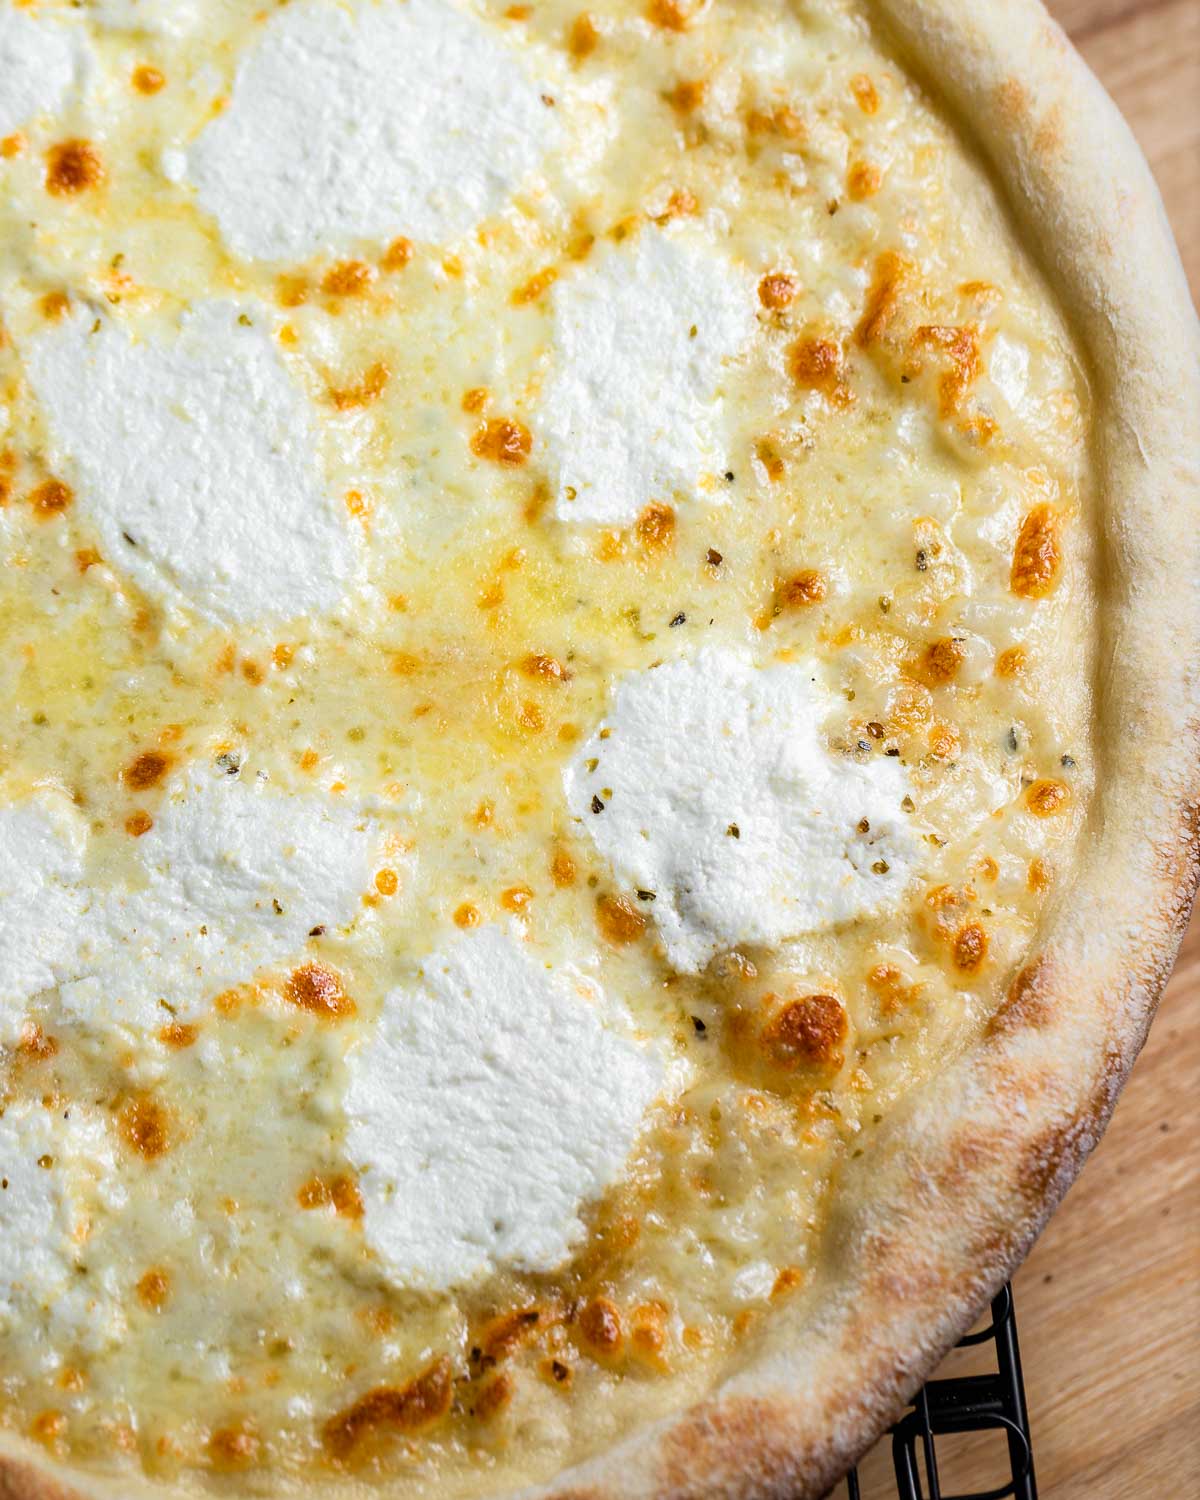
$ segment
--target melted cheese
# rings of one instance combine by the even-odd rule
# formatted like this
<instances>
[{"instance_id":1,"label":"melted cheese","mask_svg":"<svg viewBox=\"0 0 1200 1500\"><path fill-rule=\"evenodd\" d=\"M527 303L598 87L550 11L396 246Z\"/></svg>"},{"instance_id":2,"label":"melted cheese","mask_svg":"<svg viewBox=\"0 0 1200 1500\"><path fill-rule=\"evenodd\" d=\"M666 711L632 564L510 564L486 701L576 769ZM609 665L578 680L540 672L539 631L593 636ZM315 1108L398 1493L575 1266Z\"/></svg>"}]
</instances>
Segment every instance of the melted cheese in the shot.
<instances>
[{"instance_id":1,"label":"melted cheese","mask_svg":"<svg viewBox=\"0 0 1200 1500\"><path fill-rule=\"evenodd\" d=\"M84 308L37 337L26 352L29 377L48 418L56 449L79 484L80 498L95 526L107 558L163 601L185 602L215 621L226 623L289 617L335 606L353 574L354 547L347 516L327 492L317 463L313 417L266 333L233 305L213 303L186 312L176 332L140 341Z\"/></svg>"},{"instance_id":2,"label":"melted cheese","mask_svg":"<svg viewBox=\"0 0 1200 1500\"><path fill-rule=\"evenodd\" d=\"M520 63L492 28L446 0L390 0L346 8L309 0L274 17L241 67L229 108L206 131L191 155L191 174L204 207L215 216L230 247L243 256L286 261L372 238L402 234L437 242L455 237L501 207L537 164L555 135L553 117Z\"/></svg>"},{"instance_id":3,"label":"melted cheese","mask_svg":"<svg viewBox=\"0 0 1200 1500\"><path fill-rule=\"evenodd\" d=\"M554 291L552 367L537 418L560 520L620 524L632 522L649 502L687 498L724 499L726 487L718 474L728 466L729 441L720 431L722 374L727 363L743 349L754 327L753 287L745 273L704 247L697 236L646 229L632 242L603 251L592 264L561 281Z\"/></svg>"},{"instance_id":4,"label":"melted cheese","mask_svg":"<svg viewBox=\"0 0 1200 1500\"><path fill-rule=\"evenodd\" d=\"M818 665L810 661L759 669L735 653L711 651L628 678L617 687L612 712L575 758L565 776L566 796L575 816L626 885L634 887L651 908L673 966L697 972L716 954L741 944L772 944L868 916L900 901L917 864L917 842L902 804L913 786L898 762L881 757L862 765L847 755L833 756L822 741L821 726L834 706L818 683Z\"/></svg>"},{"instance_id":5,"label":"melted cheese","mask_svg":"<svg viewBox=\"0 0 1200 1500\"><path fill-rule=\"evenodd\" d=\"M663 1085L661 1067L645 1049L621 1033L592 985L540 965L499 929L489 928L438 951L424 961L417 982L388 994L378 1030L351 1058L348 1149L366 1201L366 1236L398 1283L443 1290L505 1265L549 1272L562 1263L584 1235L578 1210L619 1175L649 1105Z\"/></svg>"}]
</instances>

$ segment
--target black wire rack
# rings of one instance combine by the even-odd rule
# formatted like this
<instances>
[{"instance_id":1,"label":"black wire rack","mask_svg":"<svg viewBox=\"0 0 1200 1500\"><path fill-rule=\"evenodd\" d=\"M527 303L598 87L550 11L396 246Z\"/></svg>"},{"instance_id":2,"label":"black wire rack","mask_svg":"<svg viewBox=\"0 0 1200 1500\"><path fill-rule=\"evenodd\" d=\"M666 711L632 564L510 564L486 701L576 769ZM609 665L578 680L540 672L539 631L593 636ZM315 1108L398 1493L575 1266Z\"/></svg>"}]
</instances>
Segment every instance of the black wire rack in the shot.
<instances>
[{"instance_id":1,"label":"black wire rack","mask_svg":"<svg viewBox=\"0 0 1200 1500\"><path fill-rule=\"evenodd\" d=\"M930 1380L916 1396L910 1409L890 1431L896 1495L904 1500L1038 1500L1018 1341L1012 1288L1006 1285L992 1302L990 1324L960 1340L959 1349L992 1345L995 1370L982 1374L968 1374ZM953 1495L943 1488L939 1475L937 1440L941 1436L998 1431L1007 1441L1007 1478L998 1473L996 1488ZM854 1469L845 1478L847 1500L862 1500L859 1475Z\"/></svg>"}]
</instances>

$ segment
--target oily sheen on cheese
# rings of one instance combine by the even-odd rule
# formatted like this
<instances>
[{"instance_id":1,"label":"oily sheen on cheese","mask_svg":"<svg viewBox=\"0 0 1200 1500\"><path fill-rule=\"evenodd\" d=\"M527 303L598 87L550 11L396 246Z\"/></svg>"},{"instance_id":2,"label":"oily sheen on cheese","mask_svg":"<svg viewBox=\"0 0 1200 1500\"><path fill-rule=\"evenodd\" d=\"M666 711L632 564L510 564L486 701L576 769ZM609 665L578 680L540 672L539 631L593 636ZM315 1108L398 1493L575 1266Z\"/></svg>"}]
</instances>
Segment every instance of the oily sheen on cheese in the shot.
<instances>
[{"instance_id":1,"label":"oily sheen on cheese","mask_svg":"<svg viewBox=\"0 0 1200 1500\"><path fill-rule=\"evenodd\" d=\"M782 1300L819 1319L846 1160L871 1161L889 1121L985 1028L1069 882L1094 779L1095 529L1086 366L985 176L874 29L864 0L509 5L488 0L294 0L288 5L0 2L0 1427L124 1494L147 1478L166 1492L487 1495L521 1490L702 1396L746 1355Z\"/></svg>"}]
</instances>

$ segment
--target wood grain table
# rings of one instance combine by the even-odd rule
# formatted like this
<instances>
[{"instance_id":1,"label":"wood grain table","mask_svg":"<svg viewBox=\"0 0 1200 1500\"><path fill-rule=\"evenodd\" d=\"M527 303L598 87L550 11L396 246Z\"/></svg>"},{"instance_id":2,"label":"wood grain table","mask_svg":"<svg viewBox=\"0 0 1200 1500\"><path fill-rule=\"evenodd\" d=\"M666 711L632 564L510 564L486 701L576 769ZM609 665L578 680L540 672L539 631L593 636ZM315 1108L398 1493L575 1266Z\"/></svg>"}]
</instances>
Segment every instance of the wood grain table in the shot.
<instances>
[{"instance_id":1,"label":"wood grain table","mask_svg":"<svg viewBox=\"0 0 1200 1500\"><path fill-rule=\"evenodd\" d=\"M1148 1042L1103 1142L1014 1281L1039 1492L1043 1500L1200 1500L1200 1041L1200 918L1197 913ZM1121 107L1150 159L1171 216L1194 296L1200 303L1200 0L1048 0L1053 10ZM994 1436L938 1446L953 1493L989 1488L1003 1471L1003 1444ZM864 1500L895 1496L888 1447L882 1443L862 1466Z\"/></svg>"}]
</instances>

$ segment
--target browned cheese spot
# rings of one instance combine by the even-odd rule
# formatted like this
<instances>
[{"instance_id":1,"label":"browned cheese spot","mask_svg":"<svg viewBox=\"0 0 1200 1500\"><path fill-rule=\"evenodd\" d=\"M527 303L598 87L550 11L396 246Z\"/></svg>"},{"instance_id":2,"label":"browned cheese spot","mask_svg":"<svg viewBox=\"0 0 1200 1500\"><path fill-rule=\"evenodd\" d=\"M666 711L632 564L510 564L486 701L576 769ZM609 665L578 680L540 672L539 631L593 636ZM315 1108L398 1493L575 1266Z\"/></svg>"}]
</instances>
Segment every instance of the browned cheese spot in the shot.
<instances>
[{"instance_id":1,"label":"browned cheese spot","mask_svg":"<svg viewBox=\"0 0 1200 1500\"><path fill-rule=\"evenodd\" d=\"M333 969L315 962L309 962L293 970L286 981L283 993L288 1002L303 1010L329 1020L339 1020L354 1015L357 1007L346 991L341 978Z\"/></svg>"},{"instance_id":2,"label":"browned cheese spot","mask_svg":"<svg viewBox=\"0 0 1200 1500\"><path fill-rule=\"evenodd\" d=\"M575 19L568 32L568 49L575 58L588 57L596 48L600 39L600 32L595 20L588 12L582 12Z\"/></svg>"},{"instance_id":3,"label":"browned cheese spot","mask_svg":"<svg viewBox=\"0 0 1200 1500\"><path fill-rule=\"evenodd\" d=\"M521 662L521 671L530 678L556 682L564 682L570 679L571 674L561 661L554 657L543 653L530 653Z\"/></svg>"},{"instance_id":4,"label":"browned cheese spot","mask_svg":"<svg viewBox=\"0 0 1200 1500\"><path fill-rule=\"evenodd\" d=\"M930 643L915 666L914 674L928 687L944 686L954 679L966 658L966 650L963 642L952 637L942 637Z\"/></svg>"},{"instance_id":5,"label":"browned cheese spot","mask_svg":"<svg viewBox=\"0 0 1200 1500\"><path fill-rule=\"evenodd\" d=\"M672 544L676 525L675 511L670 507L659 502L653 502L644 508L635 524L635 533L640 543L648 550L664 550Z\"/></svg>"},{"instance_id":6,"label":"browned cheese spot","mask_svg":"<svg viewBox=\"0 0 1200 1500\"><path fill-rule=\"evenodd\" d=\"M703 102L706 90L706 82L702 80L679 80L666 95L667 101L676 112L685 116L695 112Z\"/></svg>"},{"instance_id":7,"label":"browned cheese spot","mask_svg":"<svg viewBox=\"0 0 1200 1500\"><path fill-rule=\"evenodd\" d=\"M805 569L780 582L775 592L775 604L778 612L794 612L822 602L828 593L825 578L819 570Z\"/></svg>"},{"instance_id":8,"label":"browned cheese spot","mask_svg":"<svg viewBox=\"0 0 1200 1500\"><path fill-rule=\"evenodd\" d=\"M71 139L50 147L46 154L47 167L45 185L48 192L55 196L73 196L95 188L104 180L105 172L102 158L91 142L83 139Z\"/></svg>"},{"instance_id":9,"label":"browned cheese spot","mask_svg":"<svg viewBox=\"0 0 1200 1500\"><path fill-rule=\"evenodd\" d=\"M31 1021L26 1021L23 1026L17 1049L20 1056L36 1061L44 1061L56 1055L60 1047L56 1038L45 1033L39 1025Z\"/></svg>"},{"instance_id":10,"label":"browned cheese spot","mask_svg":"<svg viewBox=\"0 0 1200 1500\"><path fill-rule=\"evenodd\" d=\"M214 1468L223 1472L238 1472L252 1467L260 1459L262 1444L258 1435L251 1425L243 1421L213 1430L208 1443L208 1456Z\"/></svg>"},{"instance_id":11,"label":"browned cheese spot","mask_svg":"<svg viewBox=\"0 0 1200 1500\"><path fill-rule=\"evenodd\" d=\"M390 379L390 370L384 362L377 362L368 368L359 382L348 387L330 388L328 394L329 401L339 412L369 406L381 397Z\"/></svg>"},{"instance_id":12,"label":"browned cheese spot","mask_svg":"<svg viewBox=\"0 0 1200 1500\"><path fill-rule=\"evenodd\" d=\"M471 929L480 925L482 918L481 914L476 906L469 902L464 902L454 911L453 918L456 925L464 929Z\"/></svg>"},{"instance_id":13,"label":"browned cheese spot","mask_svg":"<svg viewBox=\"0 0 1200 1500\"><path fill-rule=\"evenodd\" d=\"M847 176L847 190L851 198L857 201L862 201L876 195L882 186L883 176L882 168L873 163L858 160L850 166Z\"/></svg>"},{"instance_id":14,"label":"browned cheese spot","mask_svg":"<svg viewBox=\"0 0 1200 1500\"><path fill-rule=\"evenodd\" d=\"M763 307L772 310L781 310L790 305L797 295L798 285L795 276L782 272L774 272L763 276L758 285L758 295L760 303Z\"/></svg>"},{"instance_id":15,"label":"browned cheese spot","mask_svg":"<svg viewBox=\"0 0 1200 1500\"><path fill-rule=\"evenodd\" d=\"M1002 678L1010 678L1020 675L1025 669L1027 662L1027 653L1025 648L1019 644L1008 648L1001 652L996 660L995 669L996 675Z\"/></svg>"},{"instance_id":16,"label":"browned cheese spot","mask_svg":"<svg viewBox=\"0 0 1200 1500\"><path fill-rule=\"evenodd\" d=\"M930 348L941 352L948 358L949 366L939 380L939 409L942 417L949 417L958 411L968 389L978 377L982 369L979 331L972 325L958 326L922 325L914 332L913 343L918 348Z\"/></svg>"},{"instance_id":17,"label":"browned cheese spot","mask_svg":"<svg viewBox=\"0 0 1200 1500\"><path fill-rule=\"evenodd\" d=\"M550 868L551 872L551 877L556 887L560 888L566 888L574 885L577 877L577 871L575 862L571 855L564 849L556 849L552 856Z\"/></svg>"},{"instance_id":18,"label":"browned cheese spot","mask_svg":"<svg viewBox=\"0 0 1200 1500\"><path fill-rule=\"evenodd\" d=\"M841 1048L847 1034L847 1019L845 1009L835 997L827 994L816 994L787 1002L762 1028L761 1041L768 1060L787 1071L793 1071L802 1063L838 1068L844 1060ZM767 995L765 1003L770 1004L776 997Z\"/></svg>"},{"instance_id":19,"label":"browned cheese spot","mask_svg":"<svg viewBox=\"0 0 1200 1500\"><path fill-rule=\"evenodd\" d=\"M153 818L145 810L137 809L126 817L124 826L127 834L135 839L141 837L153 827Z\"/></svg>"},{"instance_id":20,"label":"browned cheese spot","mask_svg":"<svg viewBox=\"0 0 1200 1500\"><path fill-rule=\"evenodd\" d=\"M508 418L492 418L478 428L471 438L470 447L474 456L508 467L518 467L525 463L531 451L532 439L529 431L521 422Z\"/></svg>"},{"instance_id":21,"label":"browned cheese spot","mask_svg":"<svg viewBox=\"0 0 1200 1500\"><path fill-rule=\"evenodd\" d=\"M621 1318L617 1308L609 1299L597 1297L589 1301L579 1314L577 1325L581 1341L587 1352L600 1359L612 1359L619 1354L623 1341Z\"/></svg>"},{"instance_id":22,"label":"browned cheese spot","mask_svg":"<svg viewBox=\"0 0 1200 1500\"><path fill-rule=\"evenodd\" d=\"M603 936L611 943L618 946L624 946L640 938L646 929L646 919L626 896L603 895L598 899L596 909L597 923Z\"/></svg>"},{"instance_id":23,"label":"browned cheese spot","mask_svg":"<svg viewBox=\"0 0 1200 1500\"><path fill-rule=\"evenodd\" d=\"M39 485L29 494L29 503L37 520L49 520L60 515L70 507L74 497L71 488L58 479L50 478Z\"/></svg>"},{"instance_id":24,"label":"browned cheese spot","mask_svg":"<svg viewBox=\"0 0 1200 1500\"><path fill-rule=\"evenodd\" d=\"M840 345L833 340L804 335L793 343L788 352L788 365L791 378L800 389L815 390L826 396L834 405L844 407L853 400L851 390L844 377L844 357Z\"/></svg>"},{"instance_id":25,"label":"browned cheese spot","mask_svg":"<svg viewBox=\"0 0 1200 1500\"><path fill-rule=\"evenodd\" d=\"M164 1026L158 1031L158 1038L163 1044L176 1050L185 1050L195 1044L199 1036L199 1029L198 1025L175 1022Z\"/></svg>"},{"instance_id":26,"label":"browned cheese spot","mask_svg":"<svg viewBox=\"0 0 1200 1500\"><path fill-rule=\"evenodd\" d=\"M40 300L39 307L42 314L48 321L59 321L70 308L70 299L66 292L56 290L45 294Z\"/></svg>"},{"instance_id":27,"label":"browned cheese spot","mask_svg":"<svg viewBox=\"0 0 1200 1500\"><path fill-rule=\"evenodd\" d=\"M398 1434L412 1433L432 1425L449 1411L453 1393L452 1367L448 1358L438 1357L413 1381L401 1387L378 1386L327 1421L321 1434L325 1447L336 1458L346 1460L364 1438L387 1431Z\"/></svg>"},{"instance_id":28,"label":"browned cheese spot","mask_svg":"<svg viewBox=\"0 0 1200 1500\"><path fill-rule=\"evenodd\" d=\"M413 254L413 245L406 237L398 237L391 242L380 263L381 270L389 274L395 274L403 270L411 261Z\"/></svg>"},{"instance_id":29,"label":"browned cheese spot","mask_svg":"<svg viewBox=\"0 0 1200 1500\"><path fill-rule=\"evenodd\" d=\"M365 1210L356 1180L348 1174L338 1174L327 1178L316 1173L298 1188L297 1201L303 1210L332 1207L339 1216L353 1220L361 1219Z\"/></svg>"},{"instance_id":30,"label":"browned cheese spot","mask_svg":"<svg viewBox=\"0 0 1200 1500\"><path fill-rule=\"evenodd\" d=\"M1065 809L1070 799L1069 789L1064 783L1050 779L1040 779L1029 786L1025 794L1026 807L1037 817L1045 818L1057 815Z\"/></svg>"},{"instance_id":31,"label":"browned cheese spot","mask_svg":"<svg viewBox=\"0 0 1200 1500\"><path fill-rule=\"evenodd\" d=\"M1055 587L1061 570L1062 556L1059 519L1053 507L1046 502L1032 508L1023 521L1014 550L1010 580L1011 592L1026 598L1039 598L1048 595Z\"/></svg>"},{"instance_id":32,"label":"browned cheese spot","mask_svg":"<svg viewBox=\"0 0 1200 1500\"><path fill-rule=\"evenodd\" d=\"M155 1160L168 1152L170 1145L167 1113L159 1102L147 1093L126 1099L118 1114L118 1127L122 1138L131 1149L147 1160Z\"/></svg>"},{"instance_id":33,"label":"browned cheese spot","mask_svg":"<svg viewBox=\"0 0 1200 1500\"><path fill-rule=\"evenodd\" d=\"M121 778L125 786L136 791L146 790L159 784L167 774L171 764L170 757L160 751L149 750L141 753L123 770Z\"/></svg>"},{"instance_id":34,"label":"browned cheese spot","mask_svg":"<svg viewBox=\"0 0 1200 1500\"><path fill-rule=\"evenodd\" d=\"M322 291L327 295L335 297L353 297L363 295L369 288L374 278L374 272L371 266L362 261L346 260L334 264L326 272L322 281Z\"/></svg>"},{"instance_id":35,"label":"browned cheese spot","mask_svg":"<svg viewBox=\"0 0 1200 1500\"><path fill-rule=\"evenodd\" d=\"M557 279L559 273L555 267L548 265L533 275L512 293L511 300L514 306L526 305L539 299Z\"/></svg>"},{"instance_id":36,"label":"browned cheese spot","mask_svg":"<svg viewBox=\"0 0 1200 1500\"><path fill-rule=\"evenodd\" d=\"M655 25L663 29L678 32L686 31L690 18L689 13L680 0L649 0L646 10L647 18Z\"/></svg>"},{"instance_id":37,"label":"browned cheese spot","mask_svg":"<svg viewBox=\"0 0 1200 1500\"><path fill-rule=\"evenodd\" d=\"M500 897L500 904L503 909L515 914L523 912L534 898L534 892L529 886L524 884L512 886L504 890Z\"/></svg>"},{"instance_id":38,"label":"browned cheese spot","mask_svg":"<svg viewBox=\"0 0 1200 1500\"><path fill-rule=\"evenodd\" d=\"M165 75L156 67L143 63L135 68L132 75L133 87L140 93L146 96L151 96L157 94L165 87L166 81Z\"/></svg>"},{"instance_id":39,"label":"browned cheese spot","mask_svg":"<svg viewBox=\"0 0 1200 1500\"><path fill-rule=\"evenodd\" d=\"M153 1312L160 1312L169 1299L171 1287L169 1274L161 1268L153 1267L144 1273L137 1283L136 1290L138 1298L144 1307Z\"/></svg>"},{"instance_id":40,"label":"browned cheese spot","mask_svg":"<svg viewBox=\"0 0 1200 1500\"><path fill-rule=\"evenodd\" d=\"M473 1411L476 1418L485 1422L493 1421L510 1403L515 1391L515 1384L511 1375L502 1372L485 1383L480 1390L475 1400Z\"/></svg>"},{"instance_id":41,"label":"browned cheese spot","mask_svg":"<svg viewBox=\"0 0 1200 1500\"><path fill-rule=\"evenodd\" d=\"M855 332L856 342L865 349L879 343L885 339L898 312L904 287L912 273L912 264L894 250L881 253L876 261L874 275L868 291L864 312Z\"/></svg>"},{"instance_id":42,"label":"browned cheese spot","mask_svg":"<svg viewBox=\"0 0 1200 1500\"><path fill-rule=\"evenodd\" d=\"M878 112L880 102L878 92L871 78L865 74L857 74L851 80L850 87L856 101L863 112L869 115L873 115Z\"/></svg>"},{"instance_id":43,"label":"browned cheese spot","mask_svg":"<svg viewBox=\"0 0 1200 1500\"><path fill-rule=\"evenodd\" d=\"M988 952L988 939L984 930L978 923L969 923L960 928L953 941L953 959L956 968L965 973L977 973L983 965Z\"/></svg>"}]
</instances>

